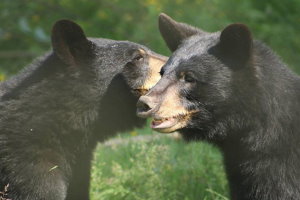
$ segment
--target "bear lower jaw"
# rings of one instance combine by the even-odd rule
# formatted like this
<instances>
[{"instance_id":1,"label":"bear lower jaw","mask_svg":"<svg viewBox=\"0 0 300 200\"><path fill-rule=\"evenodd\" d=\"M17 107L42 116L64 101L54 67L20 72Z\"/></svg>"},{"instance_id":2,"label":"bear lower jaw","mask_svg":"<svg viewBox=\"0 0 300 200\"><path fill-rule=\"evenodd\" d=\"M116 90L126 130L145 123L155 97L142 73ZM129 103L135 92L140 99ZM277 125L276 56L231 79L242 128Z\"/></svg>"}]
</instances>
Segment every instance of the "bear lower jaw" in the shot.
<instances>
[{"instance_id":1,"label":"bear lower jaw","mask_svg":"<svg viewBox=\"0 0 300 200\"><path fill-rule=\"evenodd\" d=\"M199 111L194 111L184 114L179 114L175 116L162 118L154 118L152 122L151 123L151 128L159 132L164 133L170 133L182 128L186 127L190 118L191 118L191 115Z\"/></svg>"},{"instance_id":2,"label":"bear lower jaw","mask_svg":"<svg viewBox=\"0 0 300 200\"><path fill-rule=\"evenodd\" d=\"M151 124L151 128L156 129L166 129L172 127L178 123L179 119L174 117L170 117L172 118L156 119L154 119Z\"/></svg>"},{"instance_id":3,"label":"bear lower jaw","mask_svg":"<svg viewBox=\"0 0 300 200\"><path fill-rule=\"evenodd\" d=\"M146 93L150 90L149 89L143 88L136 88L138 89L133 89L133 93L137 95L138 96L142 96L146 94L148 94Z\"/></svg>"}]
</instances>

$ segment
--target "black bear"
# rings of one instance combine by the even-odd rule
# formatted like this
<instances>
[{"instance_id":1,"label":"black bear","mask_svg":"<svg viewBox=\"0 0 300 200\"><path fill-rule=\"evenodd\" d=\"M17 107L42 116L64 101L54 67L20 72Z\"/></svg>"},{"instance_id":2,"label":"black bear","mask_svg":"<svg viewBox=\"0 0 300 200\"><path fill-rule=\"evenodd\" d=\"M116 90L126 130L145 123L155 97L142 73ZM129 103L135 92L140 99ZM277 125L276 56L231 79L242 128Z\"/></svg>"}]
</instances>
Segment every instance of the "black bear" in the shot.
<instances>
[{"instance_id":1,"label":"black bear","mask_svg":"<svg viewBox=\"0 0 300 200\"><path fill-rule=\"evenodd\" d=\"M135 111L138 97L131 92L132 90L138 93L144 93L160 79L159 71L167 58L153 52L144 46L127 41L117 41L105 39L87 38L81 28L73 22L66 20L60 20L54 26L52 32L52 41L53 51L34 62L20 73L0 85L1 94L0 105L0 192L0 197L4 199L21 200L87 200L89 192L90 165L92 154L97 142L120 131L143 125L145 121L138 118Z\"/></svg>"},{"instance_id":2,"label":"black bear","mask_svg":"<svg viewBox=\"0 0 300 200\"><path fill-rule=\"evenodd\" d=\"M224 162L231 192L231 200L295 200L300 198L300 78L286 67L270 48L258 41L252 39L252 35L246 25L233 23L220 32L209 33L186 24L177 22L165 14L161 14L159 18L159 29L169 48L174 52L161 71L162 78L146 95L141 97L138 103L138 114L142 117L152 116L154 119L151 126L157 131L169 133L178 130L186 140L204 140L212 143L219 147L224 156Z\"/></svg>"}]
</instances>

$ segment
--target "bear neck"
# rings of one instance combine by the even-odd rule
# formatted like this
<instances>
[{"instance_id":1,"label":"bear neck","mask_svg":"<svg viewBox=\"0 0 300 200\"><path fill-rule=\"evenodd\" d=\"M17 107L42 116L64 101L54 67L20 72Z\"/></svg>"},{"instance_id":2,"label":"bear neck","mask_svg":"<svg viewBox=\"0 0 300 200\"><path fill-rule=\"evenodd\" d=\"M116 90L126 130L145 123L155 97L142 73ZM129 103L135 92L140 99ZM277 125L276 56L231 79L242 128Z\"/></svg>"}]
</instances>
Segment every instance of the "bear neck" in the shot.
<instances>
[{"instance_id":1,"label":"bear neck","mask_svg":"<svg viewBox=\"0 0 300 200\"><path fill-rule=\"evenodd\" d=\"M254 68L255 78L250 82L251 87L237 95L239 99L243 99L242 106L238 108L235 113L242 113L236 116L235 124L227 123L227 131L225 140L215 142L223 152L225 166L233 199L253 199L251 200L266 199L297 199L300 194L299 182L300 180L300 173L294 171L300 168L300 151L299 147L300 141L299 129L300 119L300 80L298 76L294 74L267 48L260 44L256 44L256 51ZM241 105L237 101L235 105ZM239 96L241 93L247 95Z\"/></svg>"},{"instance_id":2,"label":"bear neck","mask_svg":"<svg viewBox=\"0 0 300 200\"><path fill-rule=\"evenodd\" d=\"M45 57L24 71L17 75L18 82L7 80L5 92L2 96L1 109L1 131L11 132L17 137L24 137L24 144L32 145L33 143L41 146L45 143L49 143L53 142L53 146L58 146L62 145L54 141L60 141L64 143L65 148L75 152L87 147L89 142L91 131L98 119L98 110L100 101L113 77L106 77L102 80L97 79L97 83L94 83L89 75L83 75L76 72L66 73L65 68L55 55L51 54ZM30 137L26 137L27 134L42 134L46 137L38 137L34 140Z\"/></svg>"},{"instance_id":3,"label":"bear neck","mask_svg":"<svg viewBox=\"0 0 300 200\"><path fill-rule=\"evenodd\" d=\"M281 154L284 152L289 155L290 150L298 147L291 144L300 142L299 130L298 125L300 122L299 114L300 116L300 78L288 69L272 51L267 47L259 42L255 42L254 60L252 66L238 74L239 80L234 83L235 87L233 93L234 99L231 106L232 110L228 111L231 122L226 122L225 140L231 141L235 141L252 150L262 152L274 154L274 150L278 149L279 145L282 148L285 146L290 148L281 149L277 152ZM234 140L233 138L239 139Z\"/></svg>"},{"instance_id":4,"label":"bear neck","mask_svg":"<svg viewBox=\"0 0 300 200\"><path fill-rule=\"evenodd\" d=\"M146 124L146 120L141 118L137 117L136 112L136 103L139 97L133 94L130 88L124 78L122 74L118 74L118 75L114 77L107 89L101 101L99 109L99 115L97 123L93 132L95 132L98 141L102 141L117 134L118 133L132 130L135 128L140 128Z\"/></svg>"}]
</instances>

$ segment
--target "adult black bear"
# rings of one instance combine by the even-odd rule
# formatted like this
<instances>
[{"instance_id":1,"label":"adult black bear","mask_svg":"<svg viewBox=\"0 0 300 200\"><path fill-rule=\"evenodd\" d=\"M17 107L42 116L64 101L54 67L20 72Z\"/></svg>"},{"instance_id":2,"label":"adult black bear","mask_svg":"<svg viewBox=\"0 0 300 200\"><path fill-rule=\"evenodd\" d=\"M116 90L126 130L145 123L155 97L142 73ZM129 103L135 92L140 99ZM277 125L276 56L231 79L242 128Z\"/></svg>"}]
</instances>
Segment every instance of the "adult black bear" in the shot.
<instances>
[{"instance_id":1,"label":"adult black bear","mask_svg":"<svg viewBox=\"0 0 300 200\"><path fill-rule=\"evenodd\" d=\"M170 49L174 52L161 71L162 78L146 95L141 97L138 106L138 114L145 117L153 116L152 128L161 132L170 132L179 130L185 139L190 140L200 139L208 141L218 146L224 154L224 161L231 191L231 199L238 200L295 200L300 198L300 78L288 69L281 61L268 47L253 39L248 28L242 24L231 24L221 31L214 33L208 33L189 25L177 22L164 14L159 16L159 26L161 33Z\"/></svg>"},{"instance_id":2,"label":"adult black bear","mask_svg":"<svg viewBox=\"0 0 300 200\"><path fill-rule=\"evenodd\" d=\"M97 140L100 140L119 131L143 125L145 121L137 118L135 112L137 97L131 93L131 89L141 92L146 91L160 79L159 71L166 58L155 53L141 45L126 41L116 41L104 39L87 39L79 25L67 20L60 20L54 26L52 32L52 41L53 51L38 60L23 70L20 74L1 84L0 119L0 192L5 188L5 193L0 193L1 198L16 200L73 200L77 199L88 200L91 156Z\"/></svg>"}]
</instances>

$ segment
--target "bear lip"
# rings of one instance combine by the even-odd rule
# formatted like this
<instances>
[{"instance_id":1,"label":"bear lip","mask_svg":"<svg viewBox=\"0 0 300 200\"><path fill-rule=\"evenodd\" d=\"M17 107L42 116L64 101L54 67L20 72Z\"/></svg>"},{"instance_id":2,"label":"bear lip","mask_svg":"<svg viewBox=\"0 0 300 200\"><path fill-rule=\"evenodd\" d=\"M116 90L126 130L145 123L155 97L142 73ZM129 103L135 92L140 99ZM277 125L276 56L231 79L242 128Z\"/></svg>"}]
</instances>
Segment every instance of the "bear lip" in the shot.
<instances>
[{"instance_id":1,"label":"bear lip","mask_svg":"<svg viewBox=\"0 0 300 200\"><path fill-rule=\"evenodd\" d=\"M133 89L134 93L135 93L140 96L142 96L146 94L150 89L142 88L135 88L137 89Z\"/></svg>"},{"instance_id":2,"label":"bear lip","mask_svg":"<svg viewBox=\"0 0 300 200\"><path fill-rule=\"evenodd\" d=\"M178 114L174 116L169 117L159 118L158 117L153 119L151 123L151 128L152 128L159 131L161 130L168 129L173 127L177 124L185 120L187 120L188 117L193 114L198 112L200 112L196 110L181 114Z\"/></svg>"},{"instance_id":3,"label":"bear lip","mask_svg":"<svg viewBox=\"0 0 300 200\"><path fill-rule=\"evenodd\" d=\"M156 129L164 129L169 128L173 126L178 123L179 119L180 118L172 117L171 118L157 119L153 119L153 121L151 123L151 128Z\"/></svg>"}]
</instances>

